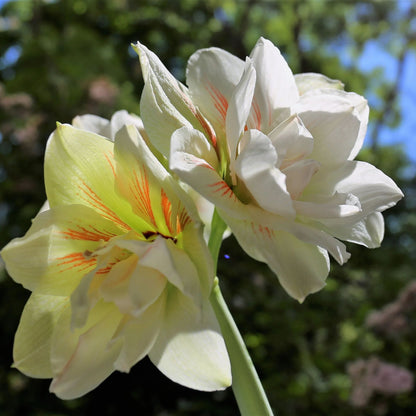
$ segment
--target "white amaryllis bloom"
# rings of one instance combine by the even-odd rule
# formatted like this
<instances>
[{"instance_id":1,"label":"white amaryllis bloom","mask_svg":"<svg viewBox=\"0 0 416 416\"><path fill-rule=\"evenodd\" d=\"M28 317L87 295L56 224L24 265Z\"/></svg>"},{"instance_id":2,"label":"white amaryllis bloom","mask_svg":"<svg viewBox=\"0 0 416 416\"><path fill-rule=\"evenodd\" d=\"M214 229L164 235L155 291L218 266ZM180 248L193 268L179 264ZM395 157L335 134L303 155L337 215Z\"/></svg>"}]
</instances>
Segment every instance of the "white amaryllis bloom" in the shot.
<instances>
[{"instance_id":1,"label":"white amaryllis bloom","mask_svg":"<svg viewBox=\"0 0 416 416\"><path fill-rule=\"evenodd\" d=\"M114 142L100 135L66 125L59 125L48 141L45 159L45 183L50 208L38 214L26 235L9 243L1 252L8 271L14 279L33 292L23 312L14 342L14 366L27 375L39 378L53 378L50 390L65 399L76 398L93 389L115 370L128 372L133 365L147 355L160 371L174 381L191 388L208 391L224 389L231 384L230 365L225 345L209 300L214 274L212 259L202 236L202 228L194 205L178 184L152 154L135 126L117 127Z\"/></svg>"},{"instance_id":2,"label":"white amaryllis bloom","mask_svg":"<svg viewBox=\"0 0 416 416\"><path fill-rule=\"evenodd\" d=\"M141 115L150 141L170 160L170 167L178 176L214 204L246 252L256 259L267 263L288 293L300 301L323 287L329 271L329 253L342 265L350 256L340 239L372 247L378 246L383 238L384 228L382 211L394 205L404 195L392 180L372 165L354 160L363 143L369 112L366 100L361 96L341 90L342 84L317 74L305 74L294 76L278 49L268 40L261 38L245 62L221 49L211 48L197 51L189 60L187 70L187 88L174 79L156 56L144 46L137 44L145 81L141 104Z\"/></svg>"}]
</instances>

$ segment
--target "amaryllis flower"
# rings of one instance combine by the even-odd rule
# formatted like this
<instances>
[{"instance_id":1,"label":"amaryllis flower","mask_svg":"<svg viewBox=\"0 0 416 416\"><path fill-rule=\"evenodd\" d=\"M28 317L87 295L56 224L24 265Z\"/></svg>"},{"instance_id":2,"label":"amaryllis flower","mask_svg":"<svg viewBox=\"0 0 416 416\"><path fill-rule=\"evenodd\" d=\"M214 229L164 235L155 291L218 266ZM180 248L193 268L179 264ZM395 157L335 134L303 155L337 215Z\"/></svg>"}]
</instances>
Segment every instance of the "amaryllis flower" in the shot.
<instances>
[{"instance_id":1,"label":"amaryllis flower","mask_svg":"<svg viewBox=\"0 0 416 416\"><path fill-rule=\"evenodd\" d=\"M78 397L93 389L115 370L128 372L133 365L147 355L159 370L174 381L192 388L209 391L223 389L231 383L229 359L215 316L208 299L214 276L212 260L202 236L202 229L193 203L150 151L134 125L119 127L114 142L102 136L66 125L59 125L48 141L45 160L45 183L50 208L38 214L26 235L9 243L1 252L9 274L18 282L33 292L25 307L15 338L14 349L14 366L27 375L40 378L53 378L50 390L65 400Z\"/></svg>"},{"instance_id":2,"label":"amaryllis flower","mask_svg":"<svg viewBox=\"0 0 416 416\"><path fill-rule=\"evenodd\" d=\"M142 45L137 45L145 80L141 104L141 115L150 140L170 160L170 168L184 181L213 203L246 252L256 259L267 263L288 293L300 301L323 287L329 270L329 253L342 265L350 256L340 239L372 247L378 246L383 238L384 228L382 211L394 205L403 195L392 180L372 165L354 160L363 143L369 112L366 100L361 96L341 90L342 84L317 74L306 74L294 76L278 49L269 41L261 38L245 62L219 48L200 49L189 60L187 70L187 88L173 78L155 55Z\"/></svg>"},{"instance_id":3,"label":"amaryllis flower","mask_svg":"<svg viewBox=\"0 0 416 416\"><path fill-rule=\"evenodd\" d=\"M74 118L72 122L72 126L96 133L113 140L117 132L126 124L131 124L135 126L148 144L149 144L147 135L141 118L134 114L129 113L125 110L120 110L113 114L110 120L104 118L93 114L85 114ZM211 221L215 206L192 188L188 186L185 186L186 193L189 195L194 202L197 208L198 214L204 225L204 237L206 241L208 241L211 229ZM228 237L231 233L228 227L224 233L223 238Z\"/></svg>"}]
</instances>

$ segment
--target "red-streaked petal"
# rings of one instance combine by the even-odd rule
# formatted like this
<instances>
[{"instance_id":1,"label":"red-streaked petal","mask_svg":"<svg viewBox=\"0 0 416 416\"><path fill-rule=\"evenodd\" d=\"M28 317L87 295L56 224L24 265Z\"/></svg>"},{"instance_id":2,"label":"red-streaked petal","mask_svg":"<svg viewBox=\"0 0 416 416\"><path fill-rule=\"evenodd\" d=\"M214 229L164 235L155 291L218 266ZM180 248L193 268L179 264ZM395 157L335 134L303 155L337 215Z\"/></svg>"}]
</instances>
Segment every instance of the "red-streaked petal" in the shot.
<instances>
[{"instance_id":1,"label":"red-streaked petal","mask_svg":"<svg viewBox=\"0 0 416 416\"><path fill-rule=\"evenodd\" d=\"M123 232L118 225L102 217L93 209L80 205L69 205L57 207L39 214L35 219L32 226L24 237L13 240L3 249L2 254L9 272L14 279L29 289L43 294L70 295L84 275L96 267L96 260L88 255L101 246L107 241Z\"/></svg>"},{"instance_id":2,"label":"red-streaked petal","mask_svg":"<svg viewBox=\"0 0 416 416\"><path fill-rule=\"evenodd\" d=\"M240 80L244 70L244 61L221 49L218 48L200 49L190 57L187 67L187 81L192 99L195 103L209 120L213 126L221 135L225 135L225 122L230 100L236 86Z\"/></svg>"},{"instance_id":3,"label":"red-streaked petal","mask_svg":"<svg viewBox=\"0 0 416 416\"><path fill-rule=\"evenodd\" d=\"M120 130L116 137L115 144L116 172L116 190L129 201L134 214L146 221L146 227L142 227L142 232L152 232L175 238L189 223L199 224L198 214L192 200L185 193L152 153L136 129L130 126Z\"/></svg>"},{"instance_id":4,"label":"red-streaked petal","mask_svg":"<svg viewBox=\"0 0 416 416\"><path fill-rule=\"evenodd\" d=\"M252 60L257 75L256 86L250 120L248 127L258 129L264 132L269 132L274 122L274 117L276 110L289 107L297 101L299 96L294 77L287 63L281 54L278 48L273 45L270 41L261 37L256 44L250 56Z\"/></svg>"},{"instance_id":5,"label":"red-streaked petal","mask_svg":"<svg viewBox=\"0 0 416 416\"><path fill-rule=\"evenodd\" d=\"M252 104L253 97L256 79L256 73L250 60L247 58L243 74L232 95L230 100L230 104L227 112L226 121L226 138L230 156L231 170L233 169L233 163L237 156L237 148L241 135L245 128Z\"/></svg>"},{"instance_id":6,"label":"red-streaked petal","mask_svg":"<svg viewBox=\"0 0 416 416\"><path fill-rule=\"evenodd\" d=\"M187 88L176 80L163 65L157 56L143 45L137 43L134 47L139 56L144 77L145 85L141 100L141 116L146 126L146 131L155 147L163 154L167 156L170 150L170 136L177 129L183 126L193 127L204 133L211 142L213 146L216 146L217 139L213 129L194 104L188 94Z\"/></svg>"},{"instance_id":7,"label":"red-streaked petal","mask_svg":"<svg viewBox=\"0 0 416 416\"><path fill-rule=\"evenodd\" d=\"M96 211L103 217L117 224L126 231L134 227L139 228L143 223L140 219L131 215L130 205L116 193L114 186L115 180L115 166L113 154L113 143L101 136L85 131L77 129L69 125L59 125L48 141L45 158L45 184L48 198L51 208L59 205L80 204L88 206Z\"/></svg>"}]
</instances>

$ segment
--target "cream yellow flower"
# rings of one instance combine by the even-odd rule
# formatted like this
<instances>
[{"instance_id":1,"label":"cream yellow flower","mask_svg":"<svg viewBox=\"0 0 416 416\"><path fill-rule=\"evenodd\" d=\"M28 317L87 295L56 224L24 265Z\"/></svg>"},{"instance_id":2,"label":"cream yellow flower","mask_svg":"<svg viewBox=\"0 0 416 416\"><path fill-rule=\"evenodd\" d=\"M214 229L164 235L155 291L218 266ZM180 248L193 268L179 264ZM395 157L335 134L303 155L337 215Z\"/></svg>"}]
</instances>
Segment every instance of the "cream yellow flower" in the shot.
<instances>
[{"instance_id":1,"label":"cream yellow flower","mask_svg":"<svg viewBox=\"0 0 416 416\"><path fill-rule=\"evenodd\" d=\"M0 253L12 278L33 292L25 308L15 337L13 365L28 376L53 379L50 390L65 399L76 398L93 389L115 370L128 372L133 365L147 355L159 370L174 381L191 388L210 391L227 388L231 382L229 359L214 313L208 300L214 277L213 263L202 235L202 228L194 204L151 152L135 126L116 126L114 142L97 134L67 125L59 125L48 141L45 159L45 183L50 208L38 214L26 235L9 243ZM78 126L86 127L85 120L78 119Z\"/></svg>"}]
</instances>

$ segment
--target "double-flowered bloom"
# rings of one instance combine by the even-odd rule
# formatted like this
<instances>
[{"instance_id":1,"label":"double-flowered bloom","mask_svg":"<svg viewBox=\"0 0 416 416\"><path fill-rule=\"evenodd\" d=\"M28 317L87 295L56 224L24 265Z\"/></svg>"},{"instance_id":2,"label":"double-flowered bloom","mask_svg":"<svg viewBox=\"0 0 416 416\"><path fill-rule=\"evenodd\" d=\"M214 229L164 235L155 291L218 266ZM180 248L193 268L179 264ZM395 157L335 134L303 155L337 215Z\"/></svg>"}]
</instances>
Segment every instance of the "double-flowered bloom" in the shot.
<instances>
[{"instance_id":1,"label":"double-flowered bloom","mask_svg":"<svg viewBox=\"0 0 416 416\"><path fill-rule=\"evenodd\" d=\"M384 236L382 211L394 205L403 195L393 181L371 164L354 160L362 146L370 113L365 98L342 90L342 84L315 73L294 76L277 48L270 42L261 38L245 62L218 48L199 50L190 58L187 70L187 87L177 81L150 50L137 43L145 81L141 102L141 119L120 111L109 120L90 115L75 118L72 125L59 125L49 139L45 159L45 182L49 205L37 215L26 235L9 243L1 253L11 277L33 292L27 303L16 334L14 348L15 367L31 377L52 378L51 391L66 399L78 397L93 389L115 370L127 371L147 354L162 373L180 384L200 390L219 390L231 385L230 361L209 299L215 274L195 202L211 214L212 203L248 255L269 265L287 292L300 301L323 287L329 271L329 253L342 265L350 257L342 240L376 248Z\"/></svg>"},{"instance_id":2,"label":"double-flowered bloom","mask_svg":"<svg viewBox=\"0 0 416 416\"><path fill-rule=\"evenodd\" d=\"M342 84L317 74L305 74L294 76L278 49L269 41L261 38L245 62L219 48L200 49L189 60L187 70L187 88L172 77L155 55L144 46L136 44L146 82L141 102L141 115L151 142L169 161L170 169L212 203L246 252L256 259L267 263L290 295L301 301L309 294L322 288L329 271L329 253L342 265L350 256L340 239L372 247L378 246L383 238L384 228L382 211L394 205L403 195L392 180L372 165L354 160L362 146L366 130L369 112L366 100L359 95L342 91Z\"/></svg>"},{"instance_id":3,"label":"double-flowered bloom","mask_svg":"<svg viewBox=\"0 0 416 416\"><path fill-rule=\"evenodd\" d=\"M162 166L149 149L139 131L143 128L139 119L120 111L110 121L92 116L76 118L73 125L59 125L48 141L45 159L45 182L50 208L38 214L26 235L9 243L2 252L8 271L14 279L33 292L25 308L16 334L14 348L14 365L28 376L53 379L50 390L65 399L78 397L93 389L115 370L128 372L133 365L147 355L162 372L176 382L199 390L216 390L226 388L231 382L229 359L214 313L208 300L214 277L213 263L202 235L202 229L195 206L173 178Z\"/></svg>"}]
</instances>

